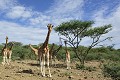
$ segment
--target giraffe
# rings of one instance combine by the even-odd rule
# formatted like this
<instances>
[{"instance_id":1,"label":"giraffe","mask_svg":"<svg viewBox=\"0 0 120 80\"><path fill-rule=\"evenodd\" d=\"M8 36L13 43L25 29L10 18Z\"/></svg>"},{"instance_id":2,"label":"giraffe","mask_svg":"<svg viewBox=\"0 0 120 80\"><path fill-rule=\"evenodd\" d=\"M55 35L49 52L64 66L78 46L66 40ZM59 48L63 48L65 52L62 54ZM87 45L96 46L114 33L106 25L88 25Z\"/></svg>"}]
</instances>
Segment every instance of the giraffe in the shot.
<instances>
[{"instance_id":1,"label":"giraffe","mask_svg":"<svg viewBox=\"0 0 120 80\"><path fill-rule=\"evenodd\" d=\"M3 57L3 61L2 63L4 66L7 61L7 50L8 52L7 47L8 41L8 37L6 35L6 41L5 45L2 50L2 52L1 52Z\"/></svg>"},{"instance_id":2,"label":"giraffe","mask_svg":"<svg viewBox=\"0 0 120 80\"><path fill-rule=\"evenodd\" d=\"M52 77L51 74L49 66L49 50L48 45L50 34L52 30L53 25L52 24L48 24L47 27L48 27L48 31L47 36L45 41L42 45L38 50L38 56L40 57L39 60L40 58L41 71L43 78L45 75L45 57L47 57L47 65L49 72L49 77Z\"/></svg>"},{"instance_id":3,"label":"giraffe","mask_svg":"<svg viewBox=\"0 0 120 80\"><path fill-rule=\"evenodd\" d=\"M67 49L67 41L64 41L65 45L66 57L67 69L71 69L70 64L70 54L68 50Z\"/></svg>"},{"instance_id":4,"label":"giraffe","mask_svg":"<svg viewBox=\"0 0 120 80\"><path fill-rule=\"evenodd\" d=\"M2 50L3 60L2 64L5 65L6 62L9 66L9 64L11 61L12 50L13 46L13 41L10 48L7 48L8 41L8 37L6 35L6 42L4 48Z\"/></svg>"},{"instance_id":5,"label":"giraffe","mask_svg":"<svg viewBox=\"0 0 120 80\"><path fill-rule=\"evenodd\" d=\"M60 45L57 49L53 49L52 54L52 65L53 63L55 67L56 65L56 56L59 51L62 47L62 45Z\"/></svg>"}]
</instances>

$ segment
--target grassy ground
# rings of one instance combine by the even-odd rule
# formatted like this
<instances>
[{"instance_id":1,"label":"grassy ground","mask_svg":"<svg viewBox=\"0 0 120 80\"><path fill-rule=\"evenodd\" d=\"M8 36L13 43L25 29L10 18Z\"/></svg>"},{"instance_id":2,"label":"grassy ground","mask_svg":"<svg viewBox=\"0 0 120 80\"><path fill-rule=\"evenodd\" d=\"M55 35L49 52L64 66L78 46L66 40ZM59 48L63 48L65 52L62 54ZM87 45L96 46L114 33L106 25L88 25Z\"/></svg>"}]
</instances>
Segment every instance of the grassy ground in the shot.
<instances>
[{"instance_id":1,"label":"grassy ground","mask_svg":"<svg viewBox=\"0 0 120 80\"><path fill-rule=\"evenodd\" d=\"M103 76L102 71L99 66L100 66L100 62L96 61L89 61L85 63L85 65L91 67L95 68L95 70L91 71L93 70L77 70L75 67L75 62L71 63L72 70L71 68L71 70L67 70L66 67L65 63L60 61L58 62L57 63L56 68L55 66L51 66L51 68L52 78L47 77L48 73L48 71L46 71L46 77L42 77L40 72L40 68L36 61L34 60L25 60L21 61L17 60L19 61L13 61L12 60L11 65L7 66L8 65L4 66L1 63L0 66L0 80L111 80L110 78L104 77L104 74Z\"/></svg>"}]
</instances>

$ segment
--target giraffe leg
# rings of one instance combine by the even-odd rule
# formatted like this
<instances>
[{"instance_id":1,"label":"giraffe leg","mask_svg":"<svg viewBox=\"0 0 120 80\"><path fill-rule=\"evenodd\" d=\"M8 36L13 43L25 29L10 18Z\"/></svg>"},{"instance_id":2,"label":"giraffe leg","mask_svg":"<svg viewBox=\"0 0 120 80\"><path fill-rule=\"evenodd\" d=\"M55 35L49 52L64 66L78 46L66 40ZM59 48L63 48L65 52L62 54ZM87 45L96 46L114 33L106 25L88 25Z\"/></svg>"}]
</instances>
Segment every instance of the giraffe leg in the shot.
<instances>
[{"instance_id":1,"label":"giraffe leg","mask_svg":"<svg viewBox=\"0 0 120 80\"><path fill-rule=\"evenodd\" d=\"M68 58L66 61L67 67L67 69L69 69L68 66Z\"/></svg>"},{"instance_id":2,"label":"giraffe leg","mask_svg":"<svg viewBox=\"0 0 120 80\"><path fill-rule=\"evenodd\" d=\"M40 62L41 73L43 76L43 64L41 56L40 57L39 63Z\"/></svg>"},{"instance_id":3,"label":"giraffe leg","mask_svg":"<svg viewBox=\"0 0 120 80\"><path fill-rule=\"evenodd\" d=\"M70 60L65 61L67 62L67 69L71 69L70 64Z\"/></svg>"},{"instance_id":4,"label":"giraffe leg","mask_svg":"<svg viewBox=\"0 0 120 80\"><path fill-rule=\"evenodd\" d=\"M36 63L39 64L40 64L40 59L37 55L36 57Z\"/></svg>"},{"instance_id":5,"label":"giraffe leg","mask_svg":"<svg viewBox=\"0 0 120 80\"><path fill-rule=\"evenodd\" d=\"M52 65L54 65L54 59L51 60Z\"/></svg>"},{"instance_id":6,"label":"giraffe leg","mask_svg":"<svg viewBox=\"0 0 120 80\"><path fill-rule=\"evenodd\" d=\"M48 50L47 57L47 65L49 72L49 77L52 77L51 74L49 66L49 52Z\"/></svg>"},{"instance_id":7,"label":"giraffe leg","mask_svg":"<svg viewBox=\"0 0 120 80\"><path fill-rule=\"evenodd\" d=\"M55 57L53 57L52 60L52 65L56 66L55 65Z\"/></svg>"},{"instance_id":8,"label":"giraffe leg","mask_svg":"<svg viewBox=\"0 0 120 80\"><path fill-rule=\"evenodd\" d=\"M45 54L43 54L43 78L45 75Z\"/></svg>"},{"instance_id":9,"label":"giraffe leg","mask_svg":"<svg viewBox=\"0 0 120 80\"><path fill-rule=\"evenodd\" d=\"M56 55L54 58L54 65L56 68Z\"/></svg>"},{"instance_id":10,"label":"giraffe leg","mask_svg":"<svg viewBox=\"0 0 120 80\"><path fill-rule=\"evenodd\" d=\"M70 59L68 62L69 69L71 69L70 64Z\"/></svg>"},{"instance_id":11,"label":"giraffe leg","mask_svg":"<svg viewBox=\"0 0 120 80\"><path fill-rule=\"evenodd\" d=\"M8 59L6 54L5 59L5 61L8 65Z\"/></svg>"},{"instance_id":12,"label":"giraffe leg","mask_svg":"<svg viewBox=\"0 0 120 80\"><path fill-rule=\"evenodd\" d=\"M9 58L10 57L6 56L6 62L8 66L9 64Z\"/></svg>"},{"instance_id":13,"label":"giraffe leg","mask_svg":"<svg viewBox=\"0 0 120 80\"><path fill-rule=\"evenodd\" d=\"M5 65L5 56L3 56L3 59L2 64Z\"/></svg>"},{"instance_id":14,"label":"giraffe leg","mask_svg":"<svg viewBox=\"0 0 120 80\"><path fill-rule=\"evenodd\" d=\"M4 52L3 53L3 60L2 64L5 65L6 61L7 53L6 51Z\"/></svg>"},{"instance_id":15,"label":"giraffe leg","mask_svg":"<svg viewBox=\"0 0 120 80\"><path fill-rule=\"evenodd\" d=\"M51 55L50 57L50 66L54 65L53 64L53 60Z\"/></svg>"},{"instance_id":16,"label":"giraffe leg","mask_svg":"<svg viewBox=\"0 0 120 80\"><path fill-rule=\"evenodd\" d=\"M10 52L8 58L8 66L10 64L11 60L11 56L12 52Z\"/></svg>"}]
</instances>

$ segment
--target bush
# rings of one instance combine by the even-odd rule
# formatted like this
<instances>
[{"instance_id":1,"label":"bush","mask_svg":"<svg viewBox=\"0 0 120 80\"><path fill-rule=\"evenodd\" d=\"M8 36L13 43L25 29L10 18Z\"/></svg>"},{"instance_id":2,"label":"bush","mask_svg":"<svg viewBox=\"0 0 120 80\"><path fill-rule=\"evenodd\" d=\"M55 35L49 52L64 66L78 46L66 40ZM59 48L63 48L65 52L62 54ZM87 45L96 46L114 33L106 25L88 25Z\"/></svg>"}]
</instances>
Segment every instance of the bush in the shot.
<instances>
[{"instance_id":1,"label":"bush","mask_svg":"<svg viewBox=\"0 0 120 80\"><path fill-rule=\"evenodd\" d=\"M97 70L96 69L96 67L87 66L76 64L76 68L79 70L88 70L89 72Z\"/></svg>"},{"instance_id":2,"label":"bush","mask_svg":"<svg viewBox=\"0 0 120 80\"><path fill-rule=\"evenodd\" d=\"M90 61L91 60L98 60L102 59L102 54L100 53L91 53L87 55L86 60Z\"/></svg>"},{"instance_id":3,"label":"bush","mask_svg":"<svg viewBox=\"0 0 120 80\"><path fill-rule=\"evenodd\" d=\"M27 46L15 46L17 47L13 47L12 59L14 60L19 59L36 59L36 57L29 47Z\"/></svg>"},{"instance_id":4,"label":"bush","mask_svg":"<svg viewBox=\"0 0 120 80\"><path fill-rule=\"evenodd\" d=\"M112 63L104 64L103 67L103 74L108 77L108 76L112 78L114 80L120 80L120 63L119 62L117 63Z\"/></svg>"}]
</instances>

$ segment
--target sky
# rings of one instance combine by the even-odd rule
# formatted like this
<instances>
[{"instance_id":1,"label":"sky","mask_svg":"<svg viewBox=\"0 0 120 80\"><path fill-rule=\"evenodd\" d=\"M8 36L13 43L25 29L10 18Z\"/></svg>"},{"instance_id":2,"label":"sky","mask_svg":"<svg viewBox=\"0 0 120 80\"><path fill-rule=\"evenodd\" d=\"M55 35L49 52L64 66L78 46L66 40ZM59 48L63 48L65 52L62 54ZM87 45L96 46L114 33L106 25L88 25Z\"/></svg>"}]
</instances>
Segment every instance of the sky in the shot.
<instances>
[{"instance_id":1,"label":"sky","mask_svg":"<svg viewBox=\"0 0 120 80\"><path fill-rule=\"evenodd\" d=\"M108 45L117 44L113 47L118 48L120 48L120 34L119 36L120 28L120 0L0 0L0 43L5 43L5 37L8 36L10 41L22 42L24 44L36 44L43 43L46 37L47 33L48 30L46 26L50 23L56 26L63 22L75 19L77 20L81 20L85 21L86 20L90 20L95 21L95 24L92 26L101 26L109 24L111 24L113 27L112 31L102 37L112 36L113 37L112 41L108 41L103 43L104 45ZM51 33L49 43L53 43L59 44L59 36L55 32L54 29ZM85 45L89 45L89 39L86 39L80 44Z\"/></svg>"}]
</instances>

